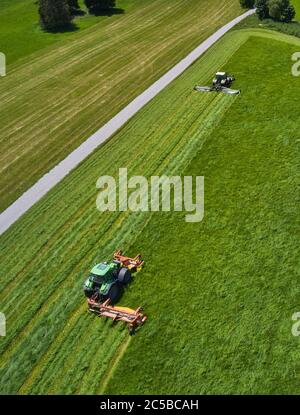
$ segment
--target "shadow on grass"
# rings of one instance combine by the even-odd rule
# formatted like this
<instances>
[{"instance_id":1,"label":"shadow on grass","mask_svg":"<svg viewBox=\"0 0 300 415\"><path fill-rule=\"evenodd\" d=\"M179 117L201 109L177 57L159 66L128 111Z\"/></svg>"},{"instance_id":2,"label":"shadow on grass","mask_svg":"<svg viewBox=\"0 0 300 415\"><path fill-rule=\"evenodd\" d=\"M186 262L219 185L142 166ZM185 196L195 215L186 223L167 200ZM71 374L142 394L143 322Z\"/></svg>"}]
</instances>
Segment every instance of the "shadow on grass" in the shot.
<instances>
[{"instance_id":1,"label":"shadow on grass","mask_svg":"<svg viewBox=\"0 0 300 415\"><path fill-rule=\"evenodd\" d=\"M50 29L43 28L42 30L46 33L54 33L52 34L62 33L75 32L79 30L79 28L76 24L72 23L66 26Z\"/></svg>"},{"instance_id":2,"label":"shadow on grass","mask_svg":"<svg viewBox=\"0 0 300 415\"><path fill-rule=\"evenodd\" d=\"M97 16L106 16L110 17L114 15L118 15L125 14L125 10L121 8L112 8L110 9L105 10L101 9L102 10L92 9L90 10L90 14Z\"/></svg>"},{"instance_id":3,"label":"shadow on grass","mask_svg":"<svg viewBox=\"0 0 300 415\"><path fill-rule=\"evenodd\" d=\"M72 16L76 17L77 16L82 16L86 15L86 12L84 10L80 9L72 9L71 14L72 12Z\"/></svg>"}]
</instances>

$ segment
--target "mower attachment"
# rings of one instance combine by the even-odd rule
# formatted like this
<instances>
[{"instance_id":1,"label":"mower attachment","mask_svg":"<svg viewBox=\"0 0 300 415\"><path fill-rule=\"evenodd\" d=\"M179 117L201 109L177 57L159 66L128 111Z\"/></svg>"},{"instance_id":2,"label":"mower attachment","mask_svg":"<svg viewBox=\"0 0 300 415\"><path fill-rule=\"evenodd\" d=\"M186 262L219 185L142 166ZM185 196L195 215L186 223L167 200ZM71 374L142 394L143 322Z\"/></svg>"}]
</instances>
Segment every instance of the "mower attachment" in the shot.
<instances>
[{"instance_id":1,"label":"mower attachment","mask_svg":"<svg viewBox=\"0 0 300 415\"><path fill-rule=\"evenodd\" d=\"M241 90L236 90L224 87L217 87L195 86L194 89L195 90L199 92L220 92L225 94L234 95L239 95L241 92Z\"/></svg>"},{"instance_id":2,"label":"mower attachment","mask_svg":"<svg viewBox=\"0 0 300 415\"><path fill-rule=\"evenodd\" d=\"M128 324L128 328L131 335L135 333L135 329L139 326L143 325L147 319L147 317L141 313L142 309L141 307L135 310L125 307L117 307L109 305L109 299L102 304L98 303L93 299L88 299L89 312L90 311L96 314L100 317L106 317L110 318L114 321L122 321Z\"/></svg>"},{"instance_id":3,"label":"mower attachment","mask_svg":"<svg viewBox=\"0 0 300 415\"><path fill-rule=\"evenodd\" d=\"M224 93L225 94L233 95L237 95L241 94L241 90L236 90L228 88L222 88L220 92Z\"/></svg>"},{"instance_id":4,"label":"mower attachment","mask_svg":"<svg viewBox=\"0 0 300 415\"><path fill-rule=\"evenodd\" d=\"M144 261L142 260L141 255L137 255L136 257L132 258L123 255L121 250L117 250L114 254L113 256L114 260L119 261L122 265L122 267L126 267L127 268L133 272L140 271L144 265Z\"/></svg>"},{"instance_id":5,"label":"mower attachment","mask_svg":"<svg viewBox=\"0 0 300 415\"><path fill-rule=\"evenodd\" d=\"M206 86L195 86L194 89L195 90L199 92L211 92L215 91L215 88Z\"/></svg>"}]
</instances>

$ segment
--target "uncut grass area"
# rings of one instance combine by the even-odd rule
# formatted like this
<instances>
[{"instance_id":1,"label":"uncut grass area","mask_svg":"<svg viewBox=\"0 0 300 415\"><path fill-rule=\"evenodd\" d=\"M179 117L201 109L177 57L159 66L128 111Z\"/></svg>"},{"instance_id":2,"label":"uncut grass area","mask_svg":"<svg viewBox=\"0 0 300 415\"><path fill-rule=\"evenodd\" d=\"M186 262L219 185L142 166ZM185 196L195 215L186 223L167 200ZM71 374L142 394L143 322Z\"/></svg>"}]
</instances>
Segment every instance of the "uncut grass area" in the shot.
<instances>
[{"instance_id":1,"label":"uncut grass area","mask_svg":"<svg viewBox=\"0 0 300 415\"><path fill-rule=\"evenodd\" d=\"M297 93L300 79L291 76L290 57L300 47L300 40L266 30L242 30L230 33L214 46L195 64L148 105L104 146L100 148L8 230L0 239L1 286L0 309L7 314L7 336L0 341L0 392L26 394L91 393L297 393L299 388L298 371L298 338L291 336L292 314L298 310L298 280L299 261L297 253L299 182L299 109ZM117 175L118 168L126 166L130 175L205 175L205 219L199 224L185 224L183 213L130 214L126 212L101 214L96 210L96 180L101 175ZM119 303L133 308L144 305L148 320L136 336L129 338L126 327L88 315L81 285L94 262L110 257L115 248L121 248L131 256L141 251L146 262L145 270L137 276ZM193 92L194 84L207 85L216 71L222 69L232 72L238 78L234 86L243 90L237 97ZM15 303L19 306L17 320L15 316Z\"/></svg>"},{"instance_id":2,"label":"uncut grass area","mask_svg":"<svg viewBox=\"0 0 300 415\"><path fill-rule=\"evenodd\" d=\"M6 208L41 177L68 155L136 97L183 58L195 47L222 26L242 13L238 0L197 0L174 0L170 3L164 0L117 0L117 8L124 12L108 16L90 16L78 17L75 22L77 29L72 32L50 34L40 30L38 23L37 6L33 0L14 0L10 3L6 0L0 7L0 51L7 55L7 76L0 79L0 104L1 124L0 147L0 212Z\"/></svg>"}]
</instances>

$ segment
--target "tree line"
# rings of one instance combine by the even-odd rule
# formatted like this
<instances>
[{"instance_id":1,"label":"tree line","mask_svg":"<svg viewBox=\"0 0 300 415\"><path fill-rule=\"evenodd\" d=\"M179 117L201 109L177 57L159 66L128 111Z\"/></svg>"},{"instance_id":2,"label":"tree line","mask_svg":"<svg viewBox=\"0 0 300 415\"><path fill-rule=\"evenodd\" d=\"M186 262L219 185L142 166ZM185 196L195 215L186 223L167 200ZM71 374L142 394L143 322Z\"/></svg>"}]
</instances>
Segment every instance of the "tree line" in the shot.
<instances>
[{"instance_id":1,"label":"tree line","mask_svg":"<svg viewBox=\"0 0 300 415\"><path fill-rule=\"evenodd\" d=\"M71 26L74 17L80 10L78 0L39 0L39 10L40 22L41 26L44 30L51 31L57 31L66 29ZM115 7L116 1L114 0L83 0L90 14L96 14L107 11Z\"/></svg>"},{"instance_id":2,"label":"tree line","mask_svg":"<svg viewBox=\"0 0 300 415\"><path fill-rule=\"evenodd\" d=\"M256 7L256 13L259 19L261 20L265 19L270 18L277 21L281 21L289 23L294 19L296 13L294 6L290 2L290 0L240 0L240 3L243 8L252 8Z\"/></svg>"}]
</instances>

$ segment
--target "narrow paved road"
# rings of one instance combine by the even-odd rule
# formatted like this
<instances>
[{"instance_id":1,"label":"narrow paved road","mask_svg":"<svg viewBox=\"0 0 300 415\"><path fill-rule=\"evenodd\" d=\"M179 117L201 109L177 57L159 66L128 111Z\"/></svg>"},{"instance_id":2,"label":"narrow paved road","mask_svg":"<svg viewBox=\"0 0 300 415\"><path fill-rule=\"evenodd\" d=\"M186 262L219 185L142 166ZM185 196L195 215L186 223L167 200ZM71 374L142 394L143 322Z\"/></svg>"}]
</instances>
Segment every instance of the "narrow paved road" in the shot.
<instances>
[{"instance_id":1,"label":"narrow paved road","mask_svg":"<svg viewBox=\"0 0 300 415\"><path fill-rule=\"evenodd\" d=\"M92 153L99 145L103 143L115 133L142 108L183 72L196 61L199 57L225 34L238 23L256 11L250 10L230 22L217 31L194 50L151 86L136 98L121 111L56 166L46 174L34 185L4 211L0 215L0 235L2 234L49 191L73 170L80 163Z\"/></svg>"}]
</instances>

